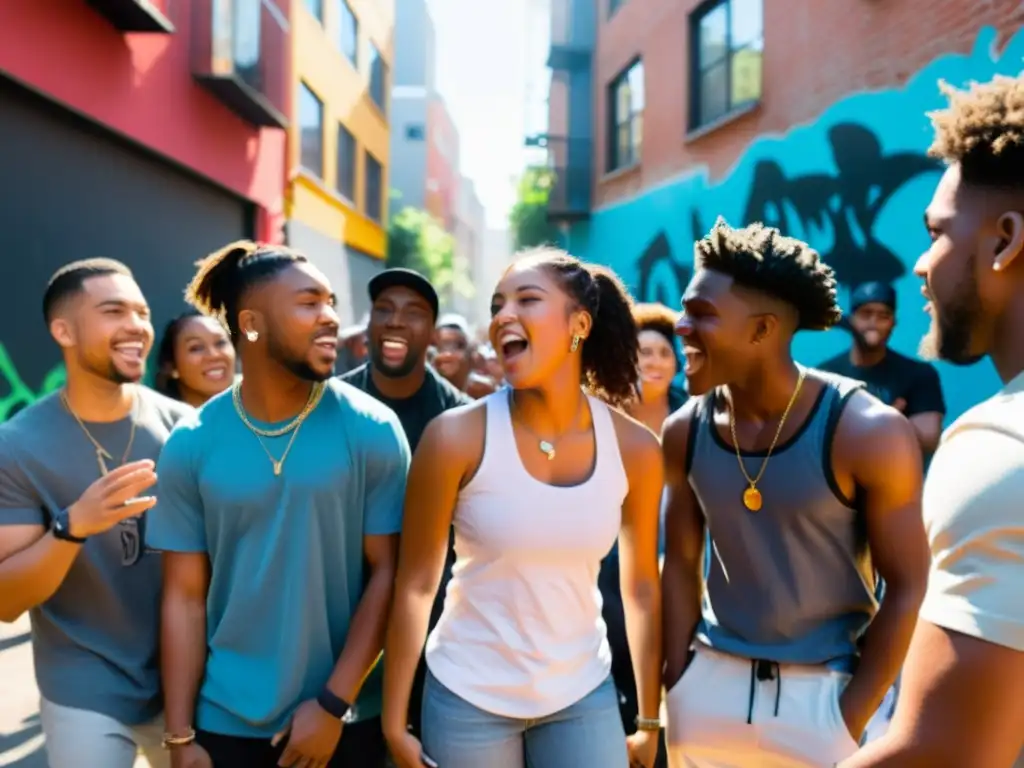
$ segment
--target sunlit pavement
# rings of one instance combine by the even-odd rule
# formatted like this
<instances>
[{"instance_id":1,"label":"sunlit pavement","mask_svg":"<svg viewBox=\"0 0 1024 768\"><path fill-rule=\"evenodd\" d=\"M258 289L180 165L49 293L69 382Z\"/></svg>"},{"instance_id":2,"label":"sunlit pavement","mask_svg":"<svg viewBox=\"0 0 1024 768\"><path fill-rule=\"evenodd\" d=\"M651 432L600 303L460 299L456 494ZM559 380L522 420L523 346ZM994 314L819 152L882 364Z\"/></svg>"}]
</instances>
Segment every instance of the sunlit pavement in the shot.
<instances>
[{"instance_id":1,"label":"sunlit pavement","mask_svg":"<svg viewBox=\"0 0 1024 768\"><path fill-rule=\"evenodd\" d=\"M47 768L38 711L39 695L35 685L29 630L29 622L26 615L13 624L0 624L0 768ZM141 758L136 763L135 768L148 768L148 762Z\"/></svg>"}]
</instances>

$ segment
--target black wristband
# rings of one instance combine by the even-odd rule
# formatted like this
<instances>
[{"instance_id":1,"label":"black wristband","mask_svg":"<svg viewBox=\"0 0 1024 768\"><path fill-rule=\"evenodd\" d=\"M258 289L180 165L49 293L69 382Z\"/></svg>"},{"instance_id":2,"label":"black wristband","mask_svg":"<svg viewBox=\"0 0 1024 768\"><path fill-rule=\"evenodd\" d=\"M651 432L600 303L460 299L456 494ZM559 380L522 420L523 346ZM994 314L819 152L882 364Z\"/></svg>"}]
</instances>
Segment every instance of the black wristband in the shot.
<instances>
[{"instance_id":1,"label":"black wristband","mask_svg":"<svg viewBox=\"0 0 1024 768\"><path fill-rule=\"evenodd\" d=\"M70 526L68 510L64 509L56 512L52 515L51 526L52 535L59 540L80 544L84 544L87 539L75 536L70 533Z\"/></svg>"},{"instance_id":2,"label":"black wristband","mask_svg":"<svg viewBox=\"0 0 1024 768\"><path fill-rule=\"evenodd\" d=\"M316 698L318 705L326 712L339 720L345 721L352 708L351 704L336 695L325 687Z\"/></svg>"}]
</instances>

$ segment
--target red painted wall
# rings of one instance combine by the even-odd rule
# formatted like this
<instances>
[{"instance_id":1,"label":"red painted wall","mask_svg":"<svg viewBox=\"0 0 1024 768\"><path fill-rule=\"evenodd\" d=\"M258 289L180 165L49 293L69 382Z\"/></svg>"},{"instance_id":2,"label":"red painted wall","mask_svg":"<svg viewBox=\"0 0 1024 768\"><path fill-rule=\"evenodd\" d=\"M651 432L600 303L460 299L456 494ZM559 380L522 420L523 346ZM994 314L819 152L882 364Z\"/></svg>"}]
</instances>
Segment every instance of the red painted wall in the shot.
<instances>
[{"instance_id":1,"label":"red painted wall","mask_svg":"<svg viewBox=\"0 0 1024 768\"><path fill-rule=\"evenodd\" d=\"M191 1L187 0L160 3L177 29L171 34L123 34L81 0L32 0L28 2L0 2L0 70L50 98L188 168L258 205L257 237L280 241L283 216L283 189L285 174L285 131L255 128L236 116L192 79L189 41ZM287 2L278 2L287 16Z\"/></svg>"},{"instance_id":2,"label":"red painted wall","mask_svg":"<svg viewBox=\"0 0 1024 768\"><path fill-rule=\"evenodd\" d=\"M453 228L455 208L458 193L459 179L459 138L457 130L444 102L438 98L434 98L428 103L427 116L427 187L425 197L425 209L442 222L449 231Z\"/></svg>"}]
</instances>

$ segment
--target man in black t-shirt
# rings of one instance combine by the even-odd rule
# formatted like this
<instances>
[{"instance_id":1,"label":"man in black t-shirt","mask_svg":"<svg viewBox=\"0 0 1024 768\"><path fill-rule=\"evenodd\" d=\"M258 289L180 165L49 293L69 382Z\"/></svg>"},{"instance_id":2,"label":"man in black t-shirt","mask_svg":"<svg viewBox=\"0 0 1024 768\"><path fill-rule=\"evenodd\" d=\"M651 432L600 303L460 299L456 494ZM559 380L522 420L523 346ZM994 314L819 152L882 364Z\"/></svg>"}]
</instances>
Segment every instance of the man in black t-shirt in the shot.
<instances>
[{"instance_id":1,"label":"man in black t-shirt","mask_svg":"<svg viewBox=\"0 0 1024 768\"><path fill-rule=\"evenodd\" d=\"M393 268L379 273L369 281L368 290L372 306L367 329L369 361L342 376L342 380L366 392L393 410L401 423L413 453L428 423L445 410L473 402L468 396L458 390L427 364L427 351L433 339L439 306L437 292L425 277L412 270ZM420 734L420 714L426 663L421 658L410 699L409 723L415 734ZM446 588L454 561L453 540L450 544L441 584L433 608L429 625L432 630L440 616Z\"/></svg>"},{"instance_id":2,"label":"man in black t-shirt","mask_svg":"<svg viewBox=\"0 0 1024 768\"><path fill-rule=\"evenodd\" d=\"M439 303L436 291L426 278L411 270L393 268L382 272L372 278L368 286L372 306L367 331L370 361L341 376L342 380L368 393L392 409L400 420L411 448L414 452L428 422L446 410L472 401L426 364L427 350L433 338Z\"/></svg>"},{"instance_id":3,"label":"man in black t-shirt","mask_svg":"<svg viewBox=\"0 0 1024 768\"><path fill-rule=\"evenodd\" d=\"M895 325L896 295L892 287L884 283L870 282L857 286L851 297L851 313L848 319L854 342L850 350L820 365L820 369L864 382L868 391L887 404L899 409L912 422L924 455L929 456L937 446L945 413L945 404L937 372L930 364L901 355L887 346Z\"/></svg>"}]
</instances>

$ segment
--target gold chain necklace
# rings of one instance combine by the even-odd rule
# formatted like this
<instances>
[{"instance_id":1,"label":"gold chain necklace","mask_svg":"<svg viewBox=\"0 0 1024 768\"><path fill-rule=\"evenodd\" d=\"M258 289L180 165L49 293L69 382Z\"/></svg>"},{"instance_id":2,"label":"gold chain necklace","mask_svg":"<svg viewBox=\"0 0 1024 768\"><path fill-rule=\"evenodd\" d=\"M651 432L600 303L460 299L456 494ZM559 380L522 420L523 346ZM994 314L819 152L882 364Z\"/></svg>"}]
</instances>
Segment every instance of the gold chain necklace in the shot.
<instances>
[{"instance_id":1,"label":"gold chain necklace","mask_svg":"<svg viewBox=\"0 0 1024 768\"><path fill-rule=\"evenodd\" d=\"M113 460L113 456L93 437L83 421L72 408L65 388L60 390L60 399L64 407L73 417L84 434L95 449L98 466L101 476L106 476L110 471L106 462L107 459ZM139 393L135 390L130 418L130 434L124 453L118 466L122 466L126 463L134 442L137 423L137 411L139 400Z\"/></svg>"},{"instance_id":2,"label":"gold chain necklace","mask_svg":"<svg viewBox=\"0 0 1024 768\"><path fill-rule=\"evenodd\" d=\"M233 387L232 397L238 416L245 426L253 433L261 447L271 461L274 475L279 476L282 471L283 465L296 439L302 425L306 419L319 403L326 389L326 385L320 381L314 384L306 405L300 413L285 428L272 430L262 430L258 428L249 420L241 401L240 390L241 382L237 382ZM281 436L291 429L292 433L283 453L279 459L275 457L263 442L262 436L272 437Z\"/></svg>"},{"instance_id":3,"label":"gold chain necklace","mask_svg":"<svg viewBox=\"0 0 1024 768\"><path fill-rule=\"evenodd\" d=\"M750 512L758 512L762 507L763 501L761 491L756 487L765 472L772 453L779 439L784 425L802 387L807 372L801 368L796 386L788 404L780 420L773 439L770 445L756 477L751 478L745 467L736 432L736 425L733 407L729 407L730 430L733 444L741 471L748 484L742 495L743 504Z\"/></svg>"},{"instance_id":4,"label":"gold chain necklace","mask_svg":"<svg viewBox=\"0 0 1024 768\"><path fill-rule=\"evenodd\" d=\"M538 441L537 446L540 451L545 454L549 461L553 460L556 455L555 443L571 431L576 426L579 421L583 408L582 403L575 419L565 431L549 440L541 437L520 417L517 422L534 438ZM511 410L513 417L518 409L515 399L515 394L514 390L510 390L510 398L512 405ZM586 397L584 394L584 402Z\"/></svg>"}]
</instances>

